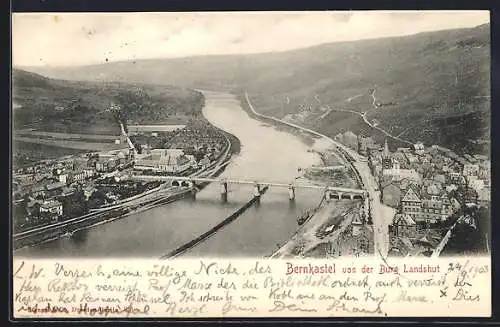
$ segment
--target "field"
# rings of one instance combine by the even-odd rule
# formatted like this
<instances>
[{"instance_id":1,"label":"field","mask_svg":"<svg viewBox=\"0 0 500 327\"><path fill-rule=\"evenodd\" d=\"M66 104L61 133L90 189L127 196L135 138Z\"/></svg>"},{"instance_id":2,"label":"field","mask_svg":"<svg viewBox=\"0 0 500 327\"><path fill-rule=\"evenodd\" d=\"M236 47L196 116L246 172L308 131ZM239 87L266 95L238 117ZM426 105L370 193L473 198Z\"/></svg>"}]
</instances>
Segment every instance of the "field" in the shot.
<instances>
[{"instance_id":1,"label":"field","mask_svg":"<svg viewBox=\"0 0 500 327\"><path fill-rule=\"evenodd\" d=\"M114 136L112 135L103 135L81 134L62 133L54 132L47 132L32 130L18 130L20 131L15 131L15 135L27 137L33 136L50 139L51 138L55 139L74 140L88 140L109 141L114 142L114 140L119 139L119 135Z\"/></svg>"},{"instance_id":2,"label":"field","mask_svg":"<svg viewBox=\"0 0 500 327\"><path fill-rule=\"evenodd\" d=\"M29 165L41 160L53 159L68 155L74 155L84 153L88 151L80 149L73 149L56 146L44 145L46 144L27 143L16 140L14 140L12 146L12 164L14 169L22 166Z\"/></svg>"},{"instance_id":3,"label":"field","mask_svg":"<svg viewBox=\"0 0 500 327\"><path fill-rule=\"evenodd\" d=\"M122 144L106 143L96 142L74 141L59 139L60 140L49 139L35 138L23 137L14 137L14 141L26 143L32 143L64 148L71 149L81 150L90 152L91 151L106 151L126 148L129 146L126 144Z\"/></svg>"}]
</instances>

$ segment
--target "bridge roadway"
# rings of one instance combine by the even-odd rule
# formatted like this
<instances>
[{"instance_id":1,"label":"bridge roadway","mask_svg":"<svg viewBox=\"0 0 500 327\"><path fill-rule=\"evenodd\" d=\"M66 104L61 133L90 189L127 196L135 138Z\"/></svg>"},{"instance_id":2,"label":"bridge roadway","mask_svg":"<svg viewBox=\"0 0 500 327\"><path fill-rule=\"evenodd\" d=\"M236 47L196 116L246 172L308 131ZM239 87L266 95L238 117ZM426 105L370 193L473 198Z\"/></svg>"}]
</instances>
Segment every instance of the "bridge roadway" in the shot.
<instances>
[{"instance_id":1,"label":"bridge roadway","mask_svg":"<svg viewBox=\"0 0 500 327\"><path fill-rule=\"evenodd\" d=\"M270 182L250 180L223 178L197 177L164 176L157 176L135 175L130 178L137 180L154 181L168 181L168 180L180 182L184 181L189 182L217 182L231 184L247 184L265 186L273 187L300 188L319 189L339 192L342 193L359 194L364 195L367 191L360 189L356 189L337 187L313 185L306 184L286 183Z\"/></svg>"}]
</instances>

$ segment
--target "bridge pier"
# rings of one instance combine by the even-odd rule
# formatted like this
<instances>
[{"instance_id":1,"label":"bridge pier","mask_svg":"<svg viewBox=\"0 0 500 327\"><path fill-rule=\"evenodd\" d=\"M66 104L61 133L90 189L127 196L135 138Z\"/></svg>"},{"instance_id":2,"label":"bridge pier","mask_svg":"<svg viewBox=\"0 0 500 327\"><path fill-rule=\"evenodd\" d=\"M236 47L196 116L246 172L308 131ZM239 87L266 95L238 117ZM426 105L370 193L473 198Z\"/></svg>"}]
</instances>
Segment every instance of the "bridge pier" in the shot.
<instances>
[{"instance_id":1,"label":"bridge pier","mask_svg":"<svg viewBox=\"0 0 500 327\"><path fill-rule=\"evenodd\" d=\"M196 195L198 190L197 189L194 185L191 189L191 195L194 200L196 200Z\"/></svg>"},{"instance_id":2,"label":"bridge pier","mask_svg":"<svg viewBox=\"0 0 500 327\"><path fill-rule=\"evenodd\" d=\"M289 200L292 201L296 200L295 199L295 190L293 186L291 184L288 189Z\"/></svg>"},{"instance_id":3,"label":"bridge pier","mask_svg":"<svg viewBox=\"0 0 500 327\"><path fill-rule=\"evenodd\" d=\"M260 184L255 184L254 187L254 196L256 197L260 197L261 193L260 195L261 187L260 189Z\"/></svg>"},{"instance_id":4,"label":"bridge pier","mask_svg":"<svg viewBox=\"0 0 500 327\"><path fill-rule=\"evenodd\" d=\"M222 201L225 202L227 201L227 193L228 187L227 182L221 182L220 185L220 192Z\"/></svg>"},{"instance_id":5,"label":"bridge pier","mask_svg":"<svg viewBox=\"0 0 500 327\"><path fill-rule=\"evenodd\" d=\"M254 185L254 198L256 198L256 202L255 203L256 207L259 207L260 205L261 193L261 188L260 184L256 183Z\"/></svg>"}]
</instances>

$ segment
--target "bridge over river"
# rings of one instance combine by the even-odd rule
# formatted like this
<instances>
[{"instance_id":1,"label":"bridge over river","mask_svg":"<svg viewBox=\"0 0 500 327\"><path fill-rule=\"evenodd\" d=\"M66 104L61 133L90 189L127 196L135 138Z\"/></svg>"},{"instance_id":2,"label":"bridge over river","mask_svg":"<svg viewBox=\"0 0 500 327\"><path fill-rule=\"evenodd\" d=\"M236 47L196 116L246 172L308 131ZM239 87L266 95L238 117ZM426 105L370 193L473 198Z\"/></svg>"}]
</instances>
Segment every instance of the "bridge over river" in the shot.
<instances>
[{"instance_id":1,"label":"bridge over river","mask_svg":"<svg viewBox=\"0 0 500 327\"><path fill-rule=\"evenodd\" d=\"M231 94L203 91L206 99L203 114L212 124L236 136L241 142L241 152L233 157L218 180L210 183L198 192L195 199L187 198L127 216L118 220L73 233L72 238L62 238L30 248L25 248L15 252L15 256L84 258L93 257L139 257L158 258L203 234L239 209L254 196L255 181L265 184L275 180L283 186L270 186L257 205L253 205L234 221L209 238L183 254L183 257L262 257L273 253L279 245L284 244L297 230L297 216L318 205L325 193L324 187L297 187L301 185L312 184L303 178L304 168L320 164L320 157L311 151L311 147L292 134L278 130L251 117L241 108L238 100ZM226 202L220 200L220 182L224 177L229 181L247 181L252 183L229 183ZM293 181L295 186L295 201L287 201L289 181ZM312 148L319 151L324 150L324 144L316 143Z\"/></svg>"},{"instance_id":2,"label":"bridge over river","mask_svg":"<svg viewBox=\"0 0 500 327\"><path fill-rule=\"evenodd\" d=\"M255 180L235 179L228 177L219 178L203 177L162 176L139 175L135 175L129 178L134 180L147 181L166 181L170 182L170 185L176 187L195 187L197 183L209 183L216 182L220 184L220 194L227 197L228 187L229 184L239 184L254 185L254 194L258 195L262 187L266 186L271 187L288 188L288 195L290 200L295 200L295 190L298 188L323 190L327 198L332 199L364 199L367 195L366 190L329 186L323 186L311 184L286 183L262 181Z\"/></svg>"}]
</instances>

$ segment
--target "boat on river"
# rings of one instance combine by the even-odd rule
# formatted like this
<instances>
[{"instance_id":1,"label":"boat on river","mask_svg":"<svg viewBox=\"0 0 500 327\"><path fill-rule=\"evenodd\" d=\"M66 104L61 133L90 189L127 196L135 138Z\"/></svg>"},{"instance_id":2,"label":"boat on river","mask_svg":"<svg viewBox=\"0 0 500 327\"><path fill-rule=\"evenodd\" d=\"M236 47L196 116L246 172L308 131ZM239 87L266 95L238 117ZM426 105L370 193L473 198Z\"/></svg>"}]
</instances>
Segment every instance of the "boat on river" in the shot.
<instances>
[{"instance_id":1,"label":"boat on river","mask_svg":"<svg viewBox=\"0 0 500 327\"><path fill-rule=\"evenodd\" d=\"M302 215L297 218L297 222L300 227L311 215L311 211L310 210L306 210L306 211L302 213Z\"/></svg>"}]
</instances>

